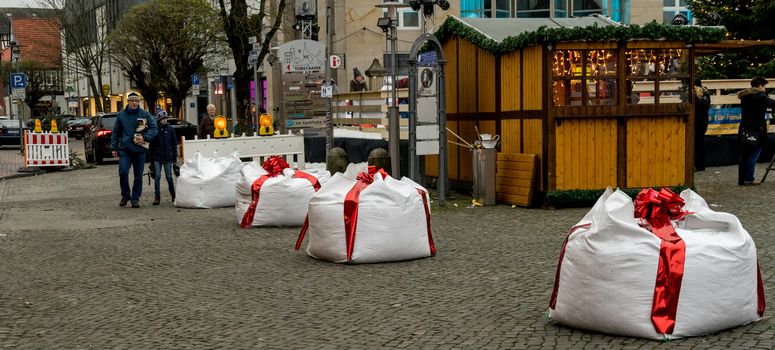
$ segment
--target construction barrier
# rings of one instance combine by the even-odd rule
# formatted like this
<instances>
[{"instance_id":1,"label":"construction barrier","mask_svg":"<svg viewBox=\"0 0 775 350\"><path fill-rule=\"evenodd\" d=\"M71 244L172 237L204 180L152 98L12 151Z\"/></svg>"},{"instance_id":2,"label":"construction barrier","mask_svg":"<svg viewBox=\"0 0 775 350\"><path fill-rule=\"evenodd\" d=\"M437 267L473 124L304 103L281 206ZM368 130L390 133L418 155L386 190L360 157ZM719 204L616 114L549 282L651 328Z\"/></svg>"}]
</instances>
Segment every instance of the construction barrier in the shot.
<instances>
[{"instance_id":1,"label":"construction barrier","mask_svg":"<svg viewBox=\"0 0 775 350\"><path fill-rule=\"evenodd\" d=\"M45 132L41 133L25 132L24 158L25 166L35 166L39 167L46 166L70 166L69 155L69 151L68 136L66 132L62 133L51 133Z\"/></svg>"}]
</instances>

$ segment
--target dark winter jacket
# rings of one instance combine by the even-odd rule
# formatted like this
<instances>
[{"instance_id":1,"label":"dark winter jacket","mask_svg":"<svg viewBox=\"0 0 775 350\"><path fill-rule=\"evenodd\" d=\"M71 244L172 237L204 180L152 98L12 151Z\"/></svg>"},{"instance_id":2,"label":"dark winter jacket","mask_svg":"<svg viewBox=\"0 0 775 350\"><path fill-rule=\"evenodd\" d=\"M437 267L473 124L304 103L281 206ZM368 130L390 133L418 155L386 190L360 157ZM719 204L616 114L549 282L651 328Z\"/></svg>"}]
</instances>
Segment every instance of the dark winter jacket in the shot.
<instances>
[{"instance_id":1,"label":"dark winter jacket","mask_svg":"<svg viewBox=\"0 0 775 350\"><path fill-rule=\"evenodd\" d=\"M214 133L215 129L214 124L214 118L211 118L207 115L202 118L199 124L198 129L198 139L207 139L209 134L209 138L214 138Z\"/></svg>"},{"instance_id":2,"label":"dark winter jacket","mask_svg":"<svg viewBox=\"0 0 775 350\"><path fill-rule=\"evenodd\" d=\"M365 80L361 82L360 83L353 79L353 80L350 81L350 92L368 91L368 89Z\"/></svg>"},{"instance_id":3,"label":"dark winter jacket","mask_svg":"<svg viewBox=\"0 0 775 350\"><path fill-rule=\"evenodd\" d=\"M127 107L119 112L111 135L111 150L116 151L124 151L132 153L147 152L145 148L134 143L134 135L136 131L138 123L138 119L145 119L148 129L142 134L145 141L147 142L153 139L156 135L158 131L156 119L147 112L138 107L134 109Z\"/></svg>"},{"instance_id":4,"label":"dark winter jacket","mask_svg":"<svg viewBox=\"0 0 775 350\"><path fill-rule=\"evenodd\" d=\"M708 118L711 99L709 92L704 88L700 88L699 91L695 90L695 128L697 132L696 135L704 135L707 131L709 122Z\"/></svg>"},{"instance_id":5,"label":"dark winter jacket","mask_svg":"<svg viewBox=\"0 0 775 350\"><path fill-rule=\"evenodd\" d=\"M177 155L177 138L173 127L169 124L165 125L160 124L157 136L151 141L149 149L152 160L161 162L176 161Z\"/></svg>"},{"instance_id":6,"label":"dark winter jacket","mask_svg":"<svg viewBox=\"0 0 775 350\"><path fill-rule=\"evenodd\" d=\"M765 115L767 108L771 108L775 109L775 100L771 99L762 88L749 88L741 91L737 94L741 101L741 115L740 130L753 131L762 131L766 132L767 129ZM763 143L766 143L766 137L759 138Z\"/></svg>"}]
</instances>

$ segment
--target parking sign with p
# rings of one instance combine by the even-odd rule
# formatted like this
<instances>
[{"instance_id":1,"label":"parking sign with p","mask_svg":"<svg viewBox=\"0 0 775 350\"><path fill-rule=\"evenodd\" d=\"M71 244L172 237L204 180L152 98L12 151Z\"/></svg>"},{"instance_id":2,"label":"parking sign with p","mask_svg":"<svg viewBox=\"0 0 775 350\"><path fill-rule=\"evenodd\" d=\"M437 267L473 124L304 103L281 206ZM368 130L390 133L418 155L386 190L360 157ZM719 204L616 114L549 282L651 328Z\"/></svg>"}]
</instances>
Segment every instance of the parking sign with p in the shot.
<instances>
[{"instance_id":1,"label":"parking sign with p","mask_svg":"<svg viewBox=\"0 0 775 350\"><path fill-rule=\"evenodd\" d=\"M14 88L26 88L27 84L27 78L26 74L22 73L12 73L11 75L10 73L11 87Z\"/></svg>"}]
</instances>

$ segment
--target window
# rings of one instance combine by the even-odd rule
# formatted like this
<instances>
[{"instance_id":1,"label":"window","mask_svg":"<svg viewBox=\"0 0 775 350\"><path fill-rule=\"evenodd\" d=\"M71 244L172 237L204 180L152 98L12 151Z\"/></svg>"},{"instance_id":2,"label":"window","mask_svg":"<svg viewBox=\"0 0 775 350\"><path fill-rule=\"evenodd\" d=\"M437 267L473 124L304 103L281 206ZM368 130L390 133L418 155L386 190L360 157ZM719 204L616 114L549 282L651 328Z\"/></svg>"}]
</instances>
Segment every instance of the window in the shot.
<instances>
[{"instance_id":1,"label":"window","mask_svg":"<svg viewBox=\"0 0 775 350\"><path fill-rule=\"evenodd\" d=\"M643 104L676 103L685 102L687 94L689 75L687 58L683 49L634 49L626 51L626 58L627 92L625 97L628 104Z\"/></svg>"},{"instance_id":2,"label":"window","mask_svg":"<svg viewBox=\"0 0 775 350\"><path fill-rule=\"evenodd\" d=\"M553 105L558 106L605 105L614 105L618 104L617 95L617 55L615 50L601 50L559 50L553 51L553 61L552 65L553 77Z\"/></svg>"},{"instance_id":3,"label":"window","mask_svg":"<svg viewBox=\"0 0 775 350\"><path fill-rule=\"evenodd\" d=\"M588 16L594 14L598 14L607 15L608 0L573 0L573 17L581 17Z\"/></svg>"},{"instance_id":4,"label":"window","mask_svg":"<svg viewBox=\"0 0 775 350\"><path fill-rule=\"evenodd\" d=\"M516 17L523 18L546 18L550 17L550 4L549 0L516 0Z\"/></svg>"},{"instance_id":5,"label":"window","mask_svg":"<svg viewBox=\"0 0 775 350\"><path fill-rule=\"evenodd\" d=\"M554 17L559 18L567 18L568 16L568 4L567 0L553 0L555 1L554 6Z\"/></svg>"},{"instance_id":6,"label":"window","mask_svg":"<svg viewBox=\"0 0 775 350\"><path fill-rule=\"evenodd\" d=\"M663 0L663 24L670 24L675 16L679 13L685 15L691 25L694 21L693 16L690 10L689 11L687 0Z\"/></svg>"},{"instance_id":7,"label":"window","mask_svg":"<svg viewBox=\"0 0 775 350\"><path fill-rule=\"evenodd\" d=\"M404 8L398 8L396 12L398 19L398 29L410 29L414 30L420 28L420 23L419 12L413 10L409 7ZM410 0L400 0L400 2L408 4ZM383 0L383 3L396 2L396 1ZM383 16L386 16L387 12L387 9L383 9Z\"/></svg>"},{"instance_id":8,"label":"window","mask_svg":"<svg viewBox=\"0 0 775 350\"><path fill-rule=\"evenodd\" d=\"M510 18L510 0L461 0L461 16L465 18L491 18L495 17L500 18Z\"/></svg>"}]
</instances>

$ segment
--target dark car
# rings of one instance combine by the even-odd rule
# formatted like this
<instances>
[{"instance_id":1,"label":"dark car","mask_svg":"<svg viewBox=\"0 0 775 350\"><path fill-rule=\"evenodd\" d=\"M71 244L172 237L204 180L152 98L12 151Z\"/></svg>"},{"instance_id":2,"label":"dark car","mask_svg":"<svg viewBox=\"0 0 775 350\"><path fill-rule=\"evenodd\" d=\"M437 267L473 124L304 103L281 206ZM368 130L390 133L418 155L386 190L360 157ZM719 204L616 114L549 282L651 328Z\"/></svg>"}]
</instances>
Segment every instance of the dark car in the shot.
<instances>
[{"instance_id":1,"label":"dark car","mask_svg":"<svg viewBox=\"0 0 775 350\"><path fill-rule=\"evenodd\" d=\"M117 119L117 113L109 113L94 118L92 127L87 130L84 135L84 151L87 163L103 164L104 158L112 158L112 153L110 147L112 130Z\"/></svg>"},{"instance_id":2,"label":"dark car","mask_svg":"<svg viewBox=\"0 0 775 350\"><path fill-rule=\"evenodd\" d=\"M173 128L178 139L178 143L180 143L180 138L183 137L187 140L193 140L197 134L197 125L181 120L177 118L168 118L168 122Z\"/></svg>"},{"instance_id":3,"label":"dark car","mask_svg":"<svg viewBox=\"0 0 775 350\"><path fill-rule=\"evenodd\" d=\"M68 125L68 135L77 139L82 139L87 131L91 128L92 124L91 119L87 118L80 118L70 122Z\"/></svg>"},{"instance_id":4,"label":"dark car","mask_svg":"<svg viewBox=\"0 0 775 350\"><path fill-rule=\"evenodd\" d=\"M0 146L7 145L21 145L21 135L24 131L20 131L19 124L19 120L0 120ZM24 129L26 130L26 126Z\"/></svg>"}]
</instances>

